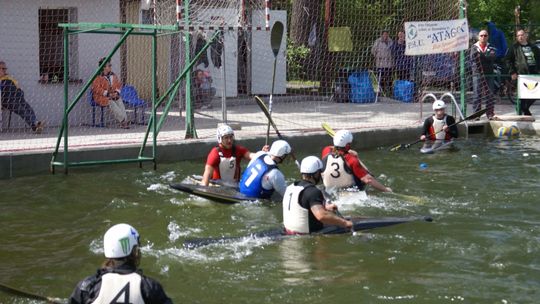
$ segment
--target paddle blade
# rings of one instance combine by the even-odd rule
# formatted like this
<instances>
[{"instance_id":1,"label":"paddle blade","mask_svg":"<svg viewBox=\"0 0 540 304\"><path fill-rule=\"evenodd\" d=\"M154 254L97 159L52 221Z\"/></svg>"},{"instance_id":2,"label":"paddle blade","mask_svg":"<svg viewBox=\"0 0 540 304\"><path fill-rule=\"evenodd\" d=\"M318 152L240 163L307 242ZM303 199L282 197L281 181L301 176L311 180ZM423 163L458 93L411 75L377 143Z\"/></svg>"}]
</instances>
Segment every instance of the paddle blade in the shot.
<instances>
[{"instance_id":1,"label":"paddle blade","mask_svg":"<svg viewBox=\"0 0 540 304\"><path fill-rule=\"evenodd\" d=\"M398 144L390 148L390 151L393 152L394 152L404 149L404 145L400 144Z\"/></svg>"},{"instance_id":2,"label":"paddle blade","mask_svg":"<svg viewBox=\"0 0 540 304\"><path fill-rule=\"evenodd\" d=\"M335 131L332 129L330 125L324 122L322 124L322 128L326 131L329 136L333 137L335 135Z\"/></svg>"},{"instance_id":3,"label":"paddle blade","mask_svg":"<svg viewBox=\"0 0 540 304\"><path fill-rule=\"evenodd\" d=\"M271 45L274 56L275 57L278 55L282 40L284 29L283 23L279 21L276 21L273 26L271 32Z\"/></svg>"}]
</instances>

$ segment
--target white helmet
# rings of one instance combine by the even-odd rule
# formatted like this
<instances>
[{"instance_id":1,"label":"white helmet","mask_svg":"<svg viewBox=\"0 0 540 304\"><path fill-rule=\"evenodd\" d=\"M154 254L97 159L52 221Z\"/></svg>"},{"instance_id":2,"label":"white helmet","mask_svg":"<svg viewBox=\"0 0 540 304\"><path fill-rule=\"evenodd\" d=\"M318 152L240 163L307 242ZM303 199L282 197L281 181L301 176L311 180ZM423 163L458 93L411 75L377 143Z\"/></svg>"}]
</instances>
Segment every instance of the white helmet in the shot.
<instances>
[{"instance_id":1,"label":"white helmet","mask_svg":"<svg viewBox=\"0 0 540 304\"><path fill-rule=\"evenodd\" d=\"M270 149L269 152L270 155L278 157L282 157L287 154L291 153L291 148L289 144L285 141L283 140L277 140L272 144Z\"/></svg>"},{"instance_id":2,"label":"white helmet","mask_svg":"<svg viewBox=\"0 0 540 304\"><path fill-rule=\"evenodd\" d=\"M432 106L432 107L434 111L437 110L446 108L446 105L444 101L440 100L435 100Z\"/></svg>"},{"instance_id":3,"label":"white helmet","mask_svg":"<svg viewBox=\"0 0 540 304\"><path fill-rule=\"evenodd\" d=\"M335 133L335 134L333 138L333 142L335 147L346 147L346 145L352 143L353 139L353 136L351 132L347 130L340 130Z\"/></svg>"},{"instance_id":4,"label":"white helmet","mask_svg":"<svg viewBox=\"0 0 540 304\"><path fill-rule=\"evenodd\" d=\"M134 247L139 245L139 234L135 228L130 225L121 223L113 226L106 232L104 236L103 243L104 254L106 258L122 258L130 255Z\"/></svg>"},{"instance_id":5,"label":"white helmet","mask_svg":"<svg viewBox=\"0 0 540 304\"><path fill-rule=\"evenodd\" d=\"M225 124L221 125L217 128L217 137L218 143L221 143L222 137L228 135L233 135L234 137L234 132L232 128L229 126Z\"/></svg>"},{"instance_id":6,"label":"white helmet","mask_svg":"<svg viewBox=\"0 0 540 304\"><path fill-rule=\"evenodd\" d=\"M314 156L308 156L302 160L300 168L300 172L306 174L312 174L322 170L323 166L322 162L318 157Z\"/></svg>"}]
</instances>

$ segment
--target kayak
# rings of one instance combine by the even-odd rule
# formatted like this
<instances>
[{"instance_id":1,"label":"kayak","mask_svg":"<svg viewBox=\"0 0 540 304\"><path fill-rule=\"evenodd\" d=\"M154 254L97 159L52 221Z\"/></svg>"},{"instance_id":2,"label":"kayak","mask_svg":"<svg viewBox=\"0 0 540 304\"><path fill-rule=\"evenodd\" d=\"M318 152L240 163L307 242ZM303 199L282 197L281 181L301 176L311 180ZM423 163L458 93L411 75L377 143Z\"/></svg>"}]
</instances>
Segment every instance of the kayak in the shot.
<instances>
[{"instance_id":1,"label":"kayak","mask_svg":"<svg viewBox=\"0 0 540 304\"><path fill-rule=\"evenodd\" d=\"M270 203L270 200L263 199L251 197L245 195L233 188L218 186L205 186L196 184L180 183L173 184L168 185L174 189L209 200L215 202L225 204L233 204L247 202L255 202Z\"/></svg>"},{"instance_id":2,"label":"kayak","mask_svg":"<svg viewBox=\"0 0 540 304\"><path fill-rule=\"evenodd\" d=\"M421 148L420 151L423 154L432 154L441 151L450 150L454 149L453 141L448 141L434 148L431 147L427 148Z\"/></svg>"},{"instance_id":3,"label":"kayak","mask_svg":"<svg viewBox=\"0 0 540 304\"><path fill-rule=\"evenodd\" d=\"M352 218L353 224L353 229L348 229L337 226L327 226L321 230L311 235L332 234L345 234L360 231L390 226L405 223L417 221L430 222L434 220L429 216L412 216L410 217L385 217L363 218ZM184 248L192 249L212 244L226 243L234 241L239 241L248 239L267 238L274 240L281 240L295 235L287 235L282 227L250 234L245 236L235 237L194 238L185 240L183 244Z\"/></svg>"}]
</instances>

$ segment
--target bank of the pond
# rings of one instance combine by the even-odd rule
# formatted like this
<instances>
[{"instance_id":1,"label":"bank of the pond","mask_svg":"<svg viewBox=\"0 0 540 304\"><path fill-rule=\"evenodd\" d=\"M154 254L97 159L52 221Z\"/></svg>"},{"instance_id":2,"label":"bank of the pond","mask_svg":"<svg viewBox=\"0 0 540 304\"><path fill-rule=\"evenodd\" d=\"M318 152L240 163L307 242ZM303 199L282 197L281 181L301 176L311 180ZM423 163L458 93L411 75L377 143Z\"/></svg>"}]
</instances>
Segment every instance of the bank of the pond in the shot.
<instances>
[{"instance_id":1,"label":"bank of the pond","mask_svg":"<svg viewBox=\"0 0 540 304\"><path fill-rule=\"evenodd\" d=\"M0 179L51 173L51 166L52 150L27 149L15 152L0 153ZM415 140L420 132L421 124L415 126L395 128L390 127L382 127L371 129L361 129L351 130L355 135L355 145L360 149L366 149L378 147L386 147L400 143L407 143ZM191 139L158 143L156 151L156 164L160 165L185 160L197 160L206 157L207 153L215 144L214 139ZM81 145L75 148L69 148L68 162L97 161L134 158L139 153L140 145L132 144L115 145L108 143L103 145L95 144L89 146ZM482 134L488 136L493 136L495 130L502 126L518 125L522 132L529 135L540 134L540 123L533 122L492 121L482 120L459 124L461 134ZM300 147L319 146L330 142L326 133L322 131L302 130L294 132L290 132L285 135L293 147ZM239 130L237 140L250 149L257 150L264 144L265 134L244 134ZM91 134L89 138L103 137L103 142L107 142L107 135L99 135ZM56 161L63 161L63 155L61 151ZM151 147L147 147L145 155L151 155ZM81 142L85 142L84 136L79 136L77 140ZM147 162L142 165L151 168L153 163ZM56 172L63 172L63 167L56 167ZM130 166L138 166L131 162Z\"/></svg>"}]
</instances>

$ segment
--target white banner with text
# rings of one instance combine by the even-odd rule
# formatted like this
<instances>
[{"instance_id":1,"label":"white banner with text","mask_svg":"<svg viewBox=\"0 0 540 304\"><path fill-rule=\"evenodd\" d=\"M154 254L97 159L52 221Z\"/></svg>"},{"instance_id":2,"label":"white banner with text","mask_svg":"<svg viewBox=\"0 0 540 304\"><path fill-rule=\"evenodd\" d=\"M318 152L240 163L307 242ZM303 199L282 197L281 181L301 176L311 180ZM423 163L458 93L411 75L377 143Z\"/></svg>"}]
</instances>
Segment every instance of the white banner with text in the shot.
<instances>
[{"instance_id":1,"label":"white banner with text","mask_svg":"<svg viewBox=\"0 0 540 304\"><path fill-rule=\"evenodd\" d=\"M406 35L406 46L405 55L419 55L447 53L459 51L468 49L469 43L469 31L467 19L458 19L456 20L431 21L405 22L404 27Z\"/></svg>"}]
</instances>

